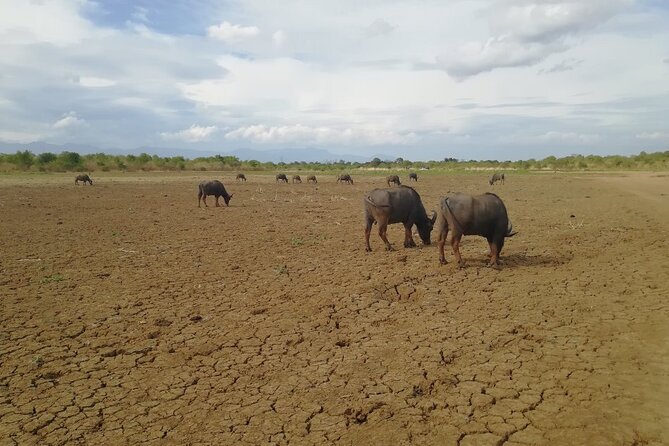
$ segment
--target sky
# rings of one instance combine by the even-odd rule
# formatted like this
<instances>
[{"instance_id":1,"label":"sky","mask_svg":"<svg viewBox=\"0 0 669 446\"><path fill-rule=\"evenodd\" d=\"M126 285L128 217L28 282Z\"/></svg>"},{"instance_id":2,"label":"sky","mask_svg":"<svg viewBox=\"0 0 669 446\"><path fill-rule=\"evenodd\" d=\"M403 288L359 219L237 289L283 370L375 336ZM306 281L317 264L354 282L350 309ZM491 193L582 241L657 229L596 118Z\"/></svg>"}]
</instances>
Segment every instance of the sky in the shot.
<instances>
[{"instance_id":1,"label":"sky","mask_svg":"<svg viewBox=\"0 0 669 446\"><path fill-rule=\"evenodd\" d=\"M263 150L316 147L337 154L375 155L381 153L413 160L440 159L524 159L575 154L628 154L669 149L669 0L364 0L183 0L0 0L0 142L86 144L104 148L162 147L227 152L240 148Z\"/></svg>"}]
</instances>

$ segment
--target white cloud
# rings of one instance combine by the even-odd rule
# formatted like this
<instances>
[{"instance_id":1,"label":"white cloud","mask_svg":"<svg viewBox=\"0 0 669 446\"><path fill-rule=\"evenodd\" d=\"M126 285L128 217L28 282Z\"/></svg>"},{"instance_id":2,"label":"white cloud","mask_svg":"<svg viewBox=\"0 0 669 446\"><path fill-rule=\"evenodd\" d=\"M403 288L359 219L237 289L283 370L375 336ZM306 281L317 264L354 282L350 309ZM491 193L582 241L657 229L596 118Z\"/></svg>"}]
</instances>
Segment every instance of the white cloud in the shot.
<instances>
[{"instance_id":1,"label":"white cloud","mask_svg":"<svg viewBox=\"0 0 669 446\"><path fill-rule=\"evenodd\" d=\"M669 139L669 133L665 132L643 132L645 133L640 133L636 135L636 138L640 139L651 140L658 140Z\"/></svg>"},{"instance_id":2,"label":"white cloud","mask_svg":"<svg viewBox=\"0 0 669 446\"><path fill-rule=\"evenodd\" d=\"M78 83L83 86L93 88L108 87L116 85L116 81L109 79L97 77L89 76L83 76L78 78Z\"/></svg>"},{"instance_id":3,"label":"white cloud","mask_svg":"<svg viewBox=\"0 0 669 446\"><path fill-rule=\"evenodd\" d=\"M196 125L192 125L188 128L174 133L166 132L160 133L161 137L166 140L177 140L187 142L199 142L208 140L213 133L217 131L217 126L207 126L205 127Z\"/></svg>"},{"instance_id":4,"label":"white cloud","mask_svg":"<svg viewBox=\"0 0 669 446\"><path fill-rule=\"evenodd\" d=\"M286 39L286 33L282 30L278 30L272 34L272 38L273 42L276 46L281 46L285 43Z\"/></svg>"},{"instance_id":5,"label":"white cloud","mask_svg":"<svg viewBox=\"0 0 669 446\"><path fill-rule=\"evenodd\" d=\"M447 72L454 77L461 80L474 75L491 71L498 68L523 66L536 64L552 53L567 50L566 46L561 43L555 43L549 44L520 42L510 35L504 35L497 37L489 38L485 43L471 42L461 46L454 53L437 56L437 62L442 65Z\"/></svg>"},{"instance_id":6,"label":"white cloud","mask_svg":"<svg viewBox=\"0 0 669 446\"><path fill-rule=\"evenodd\" d=\"M58 130L62 130L75 127L86 125L86 121L84 119L78 118L76 113L73 111L64 114L61 119L55 122L52 126L53 129Z\"/></svg>"},{"instance_id":7,"label":"white cloud","mask_svg":"<svg viewBox=\"0 0 669 446\"><path fill-rule=\"evenodd\" d=\"M489 25L493 35L483 43L476 41L461 45L455 50L446 51L436 58L450 75L460 80L500 68L527 66L535 65L551 55L565 51L582 42L578 39L573 38L593 29L602 24L632 4L635 0L544 0L540 2L533 0L508 0L499 2L489 10ZM557 71L564 71L573 67L556 67Z\"/></svg>"},{"instance_id":8,"label":"white cloud","mask_svg":"<svg viewBox=\"0 0 669 446\"><path fill-rule=\"evenodd\" d=\"M542 139L548 141L555 141L568 142L580 144L586 144L594 142L600 139L600 135L594 134L585 134L570 132L549 131L539 137Z\"/></svg>"},{"instance_id":9,"label":"white cloud","mask_svg":"<svg viewBox=\"0 0 669 446\"><path fill-rule=\"evenodd\" d=\"M207 28L207 33L209 37L228 42L232 42L245 39L259 35L260 30L255 26L245 26L234 24L225 21L218 25L213 25Z\"/></svg>"},{"instance_id":10,"label":"white cloud","mask_svg":"<svg viewBox=\"0 0 669 446\"><path fill-rule=\"evenodd\" d=\"M378 18L372 23L368 26L366 30L366 34L371 37L387 34L393 31L397 27L390 24L386 21L382 19Z\"/></svg>"},{"instance_id":11,"label":"white cloud","mask_svg":"<svg viewBox=\"0 0 669 446\"><path fill-rule=\"evenodd\" d=\"M287 126L277 126L255 125L239 128L225 134L225 139L236 140L244 140L262 144L271 143L308 143L341 144L361 143L370 145L393 144L408 144L415 138L415 134L401 134L391 131L375 129L338 129L326 127L313 127L298 124Z\"/></svg>"},{"instance_id":12,"label":"white cloud","mask_svg":"<svg viewBox=\"0 0 669 446\"><path fill-rule=\"evenodd\" d=\"M550 41L568 35L577 33L591 29L605 22L625 8L633 4L635 0L590 0L586 1L578 0L512 0L505 2L500 2L490 18L493 32L500 33L512 32L516 36L523 40L530 41Z\"/></svg>"}]
</instances>

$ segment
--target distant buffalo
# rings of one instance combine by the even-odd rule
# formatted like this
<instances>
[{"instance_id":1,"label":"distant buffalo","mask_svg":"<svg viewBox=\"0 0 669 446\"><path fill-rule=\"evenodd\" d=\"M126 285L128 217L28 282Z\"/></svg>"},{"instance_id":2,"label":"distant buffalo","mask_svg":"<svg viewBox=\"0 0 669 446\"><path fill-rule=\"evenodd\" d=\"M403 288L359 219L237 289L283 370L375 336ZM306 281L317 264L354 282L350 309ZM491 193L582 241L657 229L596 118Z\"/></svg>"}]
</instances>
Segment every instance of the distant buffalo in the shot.
<instances>
[{"instance_id":1,"label":"distant buffalo","mask_svg":"<svg viewBox=\"0 0 669 446\"><path fill-rule=\"evenodd\" d=\"M400 179L398 175L391 175L386 178L386 180L388 185L390 188L391 183L397 185L397 186L401 185Z\"/></svg>"},{"instance_id":2,"label":"distant buffalo","mask_svg":"<svg viewBox=\"0 0 669 446\"><path fill-rule=\"evenodd\" d=\"M317 179L315 175L309 175L307 179L308 184L309 183L312 183L317 184Z\"/></svg>"},{"instance_id":3,"label":"distant buffalo","mask_svg":"<svg viewBox=\"0 0 669 446\"><path fill-rule=\"evenodd\" d=\"M337 183L342 183L346 182L348 184L353 184L353 182L352 177L348 174L341 174L343 175L339 175L337 179Z\"/></svg>"},{"instance_id":4,"label":"distant buffalo","mask_svg":"<svg viewBox=\"0 0 669 446\"><path fill-rule=\"evenodd\" d=\"M364 199L365 236L366 251L371 252L371 247L369 241L372 225L376 222L379 226L379 235L389 251L393 249L387 238L387 224L404 223L405 233L404 247L416 247L412 234L412 225L416 225L420 237L425 245L430 245L430 236L436 217L436 213L429 219L419 195L413 188L406 186L401 186L385 189L374 189L367 194Z\"/></svg>"},{"instance_id":5,"label":"distant buffalo","mask_svg":"<svg viewBox=\"0 0 669 446\"><path fill-rule=\"evenodd\" d=\"M89 185L92 185L93 183L89 175L87 174L81 174L75 177L75 185L78 185L81 180L85 186L86 183L89 183Z\"/></svg>"},{"instance_id":6,"label":"distant buffalo","mask_svg":"<svg viewBox=\"0 0 669 446\"><path fill-rule=\"evenodd\" d=\"M205 206L207 207L206 198L209 194L215 196L216 203L216 207L219 207L219 197L223 196L226 206L229 206L230 199L232 198L233 194L228 194L224 186L221 182L217 180L207 181L199 183L198 202L198 207L201 207L200 202L201 198Z\"/></svg>"},{"instance_id":7,"label":"distant buffalo","mask_svg":"<svg viewBox=\"0 0 669 446\"><path fill-rule=\"evenodd\" d=\"M276 177L276 182L283 182L288 183L288 179L286 175L284 174L277 174Z\"/></svg>"},{"instance_id":8,"label":"distant buffalo","mask_svg":"<svg viewBox=\"0 0 669 446\"><path fill-rule=\"evenodd\" d=\"M500 180L503 185L505 181L505 177L504 173L495 173L490 177L489 182L490 185L493 185Z\"/></svg>"},{"instance_id":9,"label":"distant buffalo","mask_svg":"<svg viewBox=\"0 0 669 446\"><path fill-rule=\"evenodd\" d=\"M409 181L418 181L418 175L415 173L413 172L409 174Z\"/></svg>"},{"instance_id":10,"label":"distant buffalo","mask_svg":"<svg viewBox=\"0 0 669 446\"><path fill-rule=\"evenodd\" d=\"M473 196L461 193L456 193L441 199L438 211L438 218L436 225L438 236L439 259L442 264L446 263L444 252L444 247L449 229L452 229L451 244L456 259L460 267L465 266L460 254L459 245L463 235L480 235L487 239L490 249L490 259L489 266L496 266L506 237L511 237L517 233L512 232L512 226L508 218L506 207L502 201L497 195L490 193L477 196Z\"/></svg>"},{"instance_id":11,"label":"distant buffalo","mask_svg":"<svg viewBox=\"0 0 669 446\"><path fill-rule=\"evenodd\" d=\"M292 183L302 183L302 181L300 175L293 175L292 178Z\"/></svg>"},{"instance_id":12,"label":"distant buffalo","mask_svg":"<svg viewBox=\"0 0 669 446\"><path fill-rule=\"evenodd\" d=\"M243 173L238 173L236 177L237 182L238 181L242 181L246 182L247 180L247 179Z\"/></svg>"}]
</instances>

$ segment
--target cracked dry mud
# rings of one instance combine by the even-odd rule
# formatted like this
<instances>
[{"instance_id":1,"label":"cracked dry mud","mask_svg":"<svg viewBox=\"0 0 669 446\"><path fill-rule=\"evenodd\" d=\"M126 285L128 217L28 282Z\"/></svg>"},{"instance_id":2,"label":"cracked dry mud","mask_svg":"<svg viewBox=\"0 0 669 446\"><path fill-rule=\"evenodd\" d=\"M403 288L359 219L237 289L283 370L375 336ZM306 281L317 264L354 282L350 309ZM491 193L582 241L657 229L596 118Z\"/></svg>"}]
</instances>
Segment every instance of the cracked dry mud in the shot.
<instances>
[{"instance_id":1,"label":"cracked dry mud","mask_svg":"<svg viewBox=\"0 0 669 446\"><path fill-rule=\"evenodd\" d=\"M461 250L468 267L459 270L448 250L448 265L439 266L436 245L404 250L402 226L390 226L389 238L398 251L386 253L376 233L372 234L372 253L364 253L361 193L384 184L383 178L355 176L355 186L335 184L335 176L320 176L318 185L276 185L272 176L248 175L248 183L235 183L233 173L218 176L235 195L229 208L197 208L197 183L216 174L96 174L94 187L71 185L72 175L0 177L0 445L117 444L341 444L528 445L532 444L657 445L669 443L669 242L669 176L658 174L577 175L573 174L509 175L505 185L493 187L505 202L518 235L506 242L501 270L485 268L487 243L481 238L465 237ZM475 193L491 190L483 175L423 176L416 185L429 211L448 190Z\"/></svg>"}]
</instances>

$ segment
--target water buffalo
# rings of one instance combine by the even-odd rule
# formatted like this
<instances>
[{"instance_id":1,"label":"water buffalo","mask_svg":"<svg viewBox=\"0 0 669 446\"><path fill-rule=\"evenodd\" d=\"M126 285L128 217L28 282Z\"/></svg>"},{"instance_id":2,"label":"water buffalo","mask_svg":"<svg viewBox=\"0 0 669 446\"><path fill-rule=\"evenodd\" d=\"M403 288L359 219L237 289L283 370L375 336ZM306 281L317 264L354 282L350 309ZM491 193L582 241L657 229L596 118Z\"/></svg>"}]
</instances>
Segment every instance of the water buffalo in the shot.
<instances>
[{"instance_id":1,"label":"water buffalo","mask_svg":"<svg viewBox=\"0 0 669 446\"><path fill-rule=\"evenodd\" d=\"M312 183L317 184L317 179L315 175L310 175L309 177L308 175L307 181L308 183Z\"/></svg>"},{"instance_id":2,"label":"water buffalo","mask_svg":"<svg viewBox=\"0 0 669 446\"><path fill-rule=\"evenodd\" d=\"M391 175L386 178L386 180L388 185L390 188L391 183L392 183L398 186L401 185L400 179L398 175Z\"/></svg>"},{"instance_id":3,"label":"water buffalo","mask_svg":"<svg viewBox=\"0 0 669 446\"><path fill-rule=\"evenodd\" d=\"M292 182L295 183L302 183L302 181L300 175L293 175L292 178Z\"/></svg>"},{"instance_id":4,"label":"water buffalo","mask_svg":"<svg viewBox=\"0 0 669 446\"><path fill-rule=\"evenodd\" d=\"M82 181L84 185L88 182L91 186L93 183L89 175L87 174L81 174L75 177L75 185L78 185L80 180L81 181Z\"/></svg>"},{"instance_id":5,"label":"water buffalo","mask_svg":"<svg viewBox=\"0 0 669 446\"><path fill-rule=\"evenodd\" d=\"M276 182L283 182L288 183L288 179L286 175L284 174L277 174L276 177Z\"/></svg>"},{"instance_id":6,"label":"water buffalo","mask_svg":"<svg viewBox=\"0 0 669 446\"><path fill-rule=\"evenodd\" d=\"M353 184L353 182L352 177L348 174L341 174L343 175L339 175L337 179L337 183L342 183L346 182L348 184Z\"/></svg>"},{"instance_id":7,"label":"water buffalo","mask_svg":"<svg viewBox=\"0 0 669 446\"><path fill-rule=\"evenodd\" d=\"M409 174L409 181L418 181L418 177L416 173L413 172Z\"/></svg>"},{"instance_id":8,"label":"water buffalo","mask_svg":"<svg viewBox=\"0 0 669 446\"><path fill-rule=\"evenodd\" d=\"M376 222L379 226L379 235L385 244L388 251L393 249L387 238L387 225L395 223L404 223L405 233L404 247L416 247L412 234L412 225L416 225L420 237L425 245L430 245L430 236L436 217L436 213L430 218L428 217L419 195L413 188L406 186L400 186L386 189L375 189L366 194L364 200L365 235L366 251L371 252L371 247L369 241L372 225Z\"/></svg>"},{"instance_id":9,"label":"water buffalo","mask_svg":"<svg viewBox=\"0 0 669 446\"><path fill-rule=\"evenodd\" d=\"M224 186L221 182L217 180L211 181L204 181L199 184L198 201L198 207L200 207L200 198L207 208L206 197L209 195L214 195L216 202L216 207L219 207L219 197L223 196L226 206L229 206L229 202L233 195L234 194L228 194Z\"/></svg>"},{"instance_id":10,"label":"water buffalo","mask_svg":"<svg viewBox=\"0 0 669 446\"><path fill-rule=\"evenodd\" d=\"M489 182L490 185L494 185L497 181L501 181L502 184L504 184L505 177L504 173L495 173L490 177Z\"/></svg>"},{"instance_id":11,"label":"water buffalo","mask_svg":"<svg viewBox=\"0 0 669 446\"><path fill-rule=\"evenodd\" d=\"M440 199L437 224L438 237L439 259L441 264L445 264L444 246L449 229L452 229L451 244L456 259L460 267L465 266L460 254L459 245L463 235L479 235L486 238L490 247L490 259L489 266L496 266L506 237L510 237L516 234L512 230L512 226L508 218L506 207L500 198L496 195L491 193L475 196L460 193L456 193Z\"/></svg>"},{"instance_id":12,"label":"water buffalo","mask_svg":"<svg viewBox=\"0 0 669 446\"><path fill-rule=\"evenodd\" d=\"M237 182L238 181L242 181L246 182L247 180L247 179L243 173L238 173L236 177Z\"/></svg>"}]
</instances>

